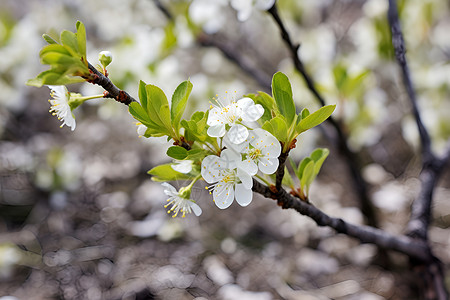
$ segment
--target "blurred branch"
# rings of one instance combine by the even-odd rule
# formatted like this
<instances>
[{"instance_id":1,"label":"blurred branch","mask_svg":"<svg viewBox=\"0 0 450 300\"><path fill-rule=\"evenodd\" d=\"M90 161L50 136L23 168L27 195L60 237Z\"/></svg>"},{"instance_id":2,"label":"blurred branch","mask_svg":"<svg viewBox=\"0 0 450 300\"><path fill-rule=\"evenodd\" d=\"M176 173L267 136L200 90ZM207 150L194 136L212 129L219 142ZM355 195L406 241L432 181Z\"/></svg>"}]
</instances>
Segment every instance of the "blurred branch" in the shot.
<instances>
[{"instance_id":1,"label":"blurred branch","mask_svg":"<svg viewBox=\"0 0 450 300\"><path fill-rule=\"evenodd\" d=\"M94 79L89 78L88 82L102 86L107 92L104 97L112 98L121 103L128 105L132 102L138 102L126 92L120 89L112 83L112 81L93 66L89 62L88 66L93 76L90 76Z\"/></svg>"},{"instance_id":2,"label":"blurred branch","mask_svg":"<svg viewBox=\"0 0 450 300\"><path fill-rule=\"evenodd\" d=\"M238 66L245 72L257 81L260 86L266 91L271 91L271 78L268 76L258 68L253 66L248 59L235 50L235 48L223 38L218 38L212 35L203 32L198 36L197 40L199 44L205 47L214 47L221 51L223 55Z\"/></svg>"},{"instance_id":3,"label":"blurred branch","mask_svg":"<svg viewBox=\"0 0 450 300\"><path fill-rule=\"evenodd\" d=\"M350 172L351 177L353 180L353 185L357 193L360 203L362 212L367 220L367 224L374 227L378 227L378 223L374 208L367 191L367 185L368 185L361 175L361 167L358 162L357 156L349 147L347 143L348 138L337 121L332 116L326 120L334 129L337 135L337 140L338 148L341 154L345 159ZM273 7L268 10L269 14L272 16L279 28L281 36L290 52L295 67L303 77L308 88L323 107L326 103L323 97L316 88L314 81L305 68L303 63L298 54L299 44L294 44L291 39L289 34L279 14L275 3Z\"/></svg>"},{"instance_id":4,"label":"blurred branch","mask_svg":"<svg viewBox=\"0 0 450 300\"><path fill-rule=\"evenodd\" d=\"M434 189L442 172L450 157L450 146L447 150L446 154L441 158L436 157L431 148L431 140L429 134L422 121L417 102L416 94L414 88L411 78L407 60L405 55L406 49L399 19L397 6L395 0L389 0L389 5L387 17L390 25L392 36L392 43L395 51L396 59L402 71L403 82L409 98L418 129L420 137L422 149L422 170L419 176L421 184L421 190L413 203L410 220L407 226L407 234L411 237L429 244L428 239L428 229L431 221L432 215L431 209ZM436 258L432 264L417 262L413 264L423 282L422 292L425 299L448 299L448 293L445 286L445 277L441 262Z\"/></svg>"},{"instance_id":5,"label":"blurred branch","mask_svg":"<svg viewBox=\"0 0 450 300\"><path fill-rule=\"evenodd\" d=\"M407 255L411 258L424 262L431 262L435 259L431 253L429 247L425 242L406 236L400 236L392 235L382 230L370 226L350 224L339 218L330 217L326 214L311 204L303 201L289 194L282 188L275 193L268 187L253 179L253 191L258 193L267 198L271 198L277 201L278 205L285 209L293 209L301 214L309 217L315 221L320 226L328 226L339 232L355 238L364 243L373 243L381 248L400 252Z\"/></svg>"},{"instance_id":6,"label":"blurred branch","mask_svg":"<svg viewBox=\"0 0 450 300\"><path fill-rule=\"evenodd\" d=\"M411 78L407 61L405 54L406 50L399 20L397 6L395 0L389 0L388 18L392 34L392 43L394 48L397 61L402 71L403 82L409 98L418 129L422 147L422 154L424 162L434 159L431 149L431 141L428 132L422 122L417 103L416 95Z\"/></svg>"}]
</instances>

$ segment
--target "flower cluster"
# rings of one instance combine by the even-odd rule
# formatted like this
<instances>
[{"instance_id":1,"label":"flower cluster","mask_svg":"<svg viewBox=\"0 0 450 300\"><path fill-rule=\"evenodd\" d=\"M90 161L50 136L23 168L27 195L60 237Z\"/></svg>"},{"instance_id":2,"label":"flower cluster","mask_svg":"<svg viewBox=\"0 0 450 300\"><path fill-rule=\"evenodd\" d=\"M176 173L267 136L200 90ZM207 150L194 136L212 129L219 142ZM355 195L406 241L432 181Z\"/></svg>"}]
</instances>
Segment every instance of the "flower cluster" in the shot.
<instances>
[{"instance_id":1,"label":"flower cluster","mask_svg":"<svg viewBox=\"0 0 450 300\"><path fill-rule=\"evenodd\" d=\"M202 160L201 173L204 180L211 185L207 188L213 196L214 202L219 208L224 209L230 206L234 199L242 206L248 206L252 200L252 190L253 182L252 177L260 171L265 174L272 174L278 169L278 157L282 151L279 141L270 133L260 128L250 129L263 114L265 109L259 104L255 104L251 98L244 98L227 105L212 106L209 112L207 123L210 127L207 132L209 136L221 138L226 149L221 151L220 156L214 155L207 156Z\"/></svg>"}]
</instances>

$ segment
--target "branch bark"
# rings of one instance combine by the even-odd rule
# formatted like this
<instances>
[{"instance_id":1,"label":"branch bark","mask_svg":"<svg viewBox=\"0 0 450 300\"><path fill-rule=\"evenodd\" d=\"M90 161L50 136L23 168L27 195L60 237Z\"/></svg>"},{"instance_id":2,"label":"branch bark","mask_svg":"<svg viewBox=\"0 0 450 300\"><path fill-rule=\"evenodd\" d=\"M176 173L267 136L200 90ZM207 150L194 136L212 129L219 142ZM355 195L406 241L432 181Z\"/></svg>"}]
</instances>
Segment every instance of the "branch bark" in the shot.
<instances>
[{"instance_id":1,"label":"branch bark","mask_svg":"<svg viewBox=\"0 0 450 300\"><path fill-rule=\"evenodd\" d=\"M106 97L112 98L121 103L128 105L132 102L138 102L126 92L120 89L112 83L110 79L100 72L92 65L88 63L89 70L92 72L92 78L86 79L91 83L99 85L103 87L107 93L105 96Z\"/></svg>"},{"instance_id":2,"label":"branch bark","mask_svg":"<svg viewBox=\"0 0 450 300\"><path fill-rule=\"evenodd\" d=\"M328 226L339 232L355 238L364 243L372 243L384 249L397 251L419 261L426 262L430 262L434 260L427 244L420 240L417 240L407 236L398 236L392 235L382 230L368 226L350 224L339 218L331 217L320 210L311 204L303 201L291 195L281 188L277 192L273 192L270 188L262 184L256 180L253 180L253 191L262 195L267 198L275 199L279 205L284 209L293 209L301 214L309 217L315 221L318 226Z\"/></svg>"}]
</instances>

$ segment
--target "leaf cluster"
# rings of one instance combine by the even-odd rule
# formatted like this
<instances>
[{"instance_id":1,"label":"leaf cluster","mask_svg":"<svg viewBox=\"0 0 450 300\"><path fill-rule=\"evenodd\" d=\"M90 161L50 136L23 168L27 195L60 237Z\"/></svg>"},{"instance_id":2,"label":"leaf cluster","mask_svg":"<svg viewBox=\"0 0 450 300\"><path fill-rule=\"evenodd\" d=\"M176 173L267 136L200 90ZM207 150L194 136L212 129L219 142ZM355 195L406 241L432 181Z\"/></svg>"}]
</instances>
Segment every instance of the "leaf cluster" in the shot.
<instances>
[{"instance_id":1,"label":"leaf cluster","mask_svg":"<svg viewBox=\"0 0 450 300\"><path fill-rule=\"evenodd\" d=\"M84 81L82 77L86 77L90 74L86 57L86 32L84 24L80 21L77 21L76 25L77 33L66 30L62 31L59 38L60 44L48 35L44 33L43 37L49 45L45 46L40 52L39 56L42 64L50 65L50 69L40 73L35 78L28 80L27 85L39 87L43 85L65 85Z\"/></svg>"},{"instance_id":2,"label":"leaf cluster","mask_svg":"<svg viewBox=\"0 0 450 300\"><path fill-rule=\"evenodd\" d=\"M327 105L312 113L306 108L297 114L293 98L291 85L287 76L281 72L277 72L273 77L272 82L272 96L263 92L247 95L257 103L261 104L264 108L265 112L262 118L263 122L262 128L275 136L279 141L283 143L283 151L285 154L298 135L322 123L332 114L335 109L336 105Z\"/></svg>"}]
</instances>

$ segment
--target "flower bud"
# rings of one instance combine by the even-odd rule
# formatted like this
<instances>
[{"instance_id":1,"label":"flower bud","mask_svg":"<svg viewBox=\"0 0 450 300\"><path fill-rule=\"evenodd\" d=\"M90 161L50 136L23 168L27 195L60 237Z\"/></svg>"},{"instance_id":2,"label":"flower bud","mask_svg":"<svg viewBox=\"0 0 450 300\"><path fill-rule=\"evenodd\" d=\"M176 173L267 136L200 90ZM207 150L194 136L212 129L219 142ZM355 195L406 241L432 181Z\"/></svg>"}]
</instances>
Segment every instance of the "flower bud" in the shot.
<instances>
[{"instance_id":1,"label":"flower bud","mask_svg":"<svg viewBox=\"0 0 450 300\"><path fill-rule=\"evenodd\" d=\"M104 69L105 68L112 62L112 55L110 51L101 51L99 54L98 58Z\"/></svg>"}]
</instances>

